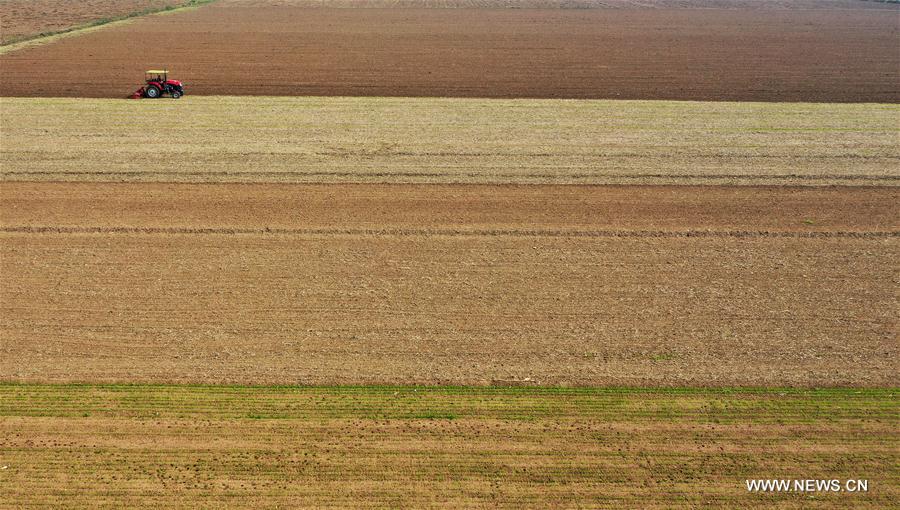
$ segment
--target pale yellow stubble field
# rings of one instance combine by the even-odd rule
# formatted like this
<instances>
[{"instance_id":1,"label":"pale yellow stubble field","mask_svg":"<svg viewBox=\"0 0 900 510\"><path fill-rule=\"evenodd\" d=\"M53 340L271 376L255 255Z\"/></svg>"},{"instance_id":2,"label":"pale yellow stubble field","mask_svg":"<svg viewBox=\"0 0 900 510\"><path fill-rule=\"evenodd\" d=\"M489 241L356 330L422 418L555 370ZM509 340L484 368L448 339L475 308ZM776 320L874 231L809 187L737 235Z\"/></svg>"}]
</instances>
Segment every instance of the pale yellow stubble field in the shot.
<instances>
[{"instance_id":1,"label":"pale yellow stubble field","mask_svg":"<svg viewBox=\"0 0 900 510\"><path fill-rule=\"evenodd\" d=\"M178 101L0 98L3 114L0 130L0 178L7 181L307 182L525 183L811 185L897 185L900 181L900 106L881 104L715 103L656 101L508 100L401 98L187 97Z\"/></svg>"}]
</instances>

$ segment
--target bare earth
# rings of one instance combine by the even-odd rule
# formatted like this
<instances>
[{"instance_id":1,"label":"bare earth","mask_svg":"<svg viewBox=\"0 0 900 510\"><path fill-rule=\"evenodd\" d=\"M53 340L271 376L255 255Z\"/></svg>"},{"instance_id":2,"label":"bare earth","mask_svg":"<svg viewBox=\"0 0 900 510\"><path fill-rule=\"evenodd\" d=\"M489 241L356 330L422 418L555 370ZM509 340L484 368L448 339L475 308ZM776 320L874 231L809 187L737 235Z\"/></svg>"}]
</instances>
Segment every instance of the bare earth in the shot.
<instances>
[{"instance_id":1,"label":"bare earth","mask_svg":"<svg viewBox=\"0 0 900 510\"><path fill-rule=\"evenodd\" d=\"M900 55L896 47L900 7L872 2L823 3L821 8L808 8L810 3L775 2L775 8L725 9L465 9L368 9L306 8L291 3L230 0L170 16L144 18L128 24L0 55L0 96L123 97L139 86L145 69L166 66L188 84L188 95L382 96L663 99L733 101L896 102L900 100ZM165 51L147 52L147 44L165 38Z\"/></svg>"},{"instance_id":2,"label":"bare earth","mask_svg":"<svg viewBox=\"0 0 900 510\"><path fill-rule=\"evenodd\" d=\"M900 181L900 106L879 104L708 103L649 101L492 100L418 98L187 97L180 100L147 101L11 98L0 98L4 122L0 124L0 179L29 181L338 182L653 184L899 185ZM159 126L177 126L160 139Z\"/></svg>"},{"instance_id":3,"label":"bare earth","mask_svg":"<svg viewBox=\"0 0 900 510\"><path fill-rule=\"evenodd\" d=\"M832 9L851 10L881 8L890 9L896 7L880 0L689 0L224 0L243 6L279 6L313 8L465 8L473 9L514 8L525 8L620 9L815 9Z\"/></svg>"},{"instance_id":4,"label":"bare earth","mask_svg":"<svg viewBox=\"0 0 900 510\"><path fill-rule=\"evenodd\" d=\"M147 381L266 384L368 384L372 383L626 385L816 385L880 386L897 384L896 291L893 275L899 248L894 189L571 187L198 185L4 183L3 203L0 371L8 381Z\"/></svg>"},{"instance_id":5,"label":"bare earth","mask_svg":"<svg viewBox=\"0 0 900 510\"><path fill-rule=\"evenodd\" d=\"M188 0L80 0L76 1L64 0L2 0L0 6L0 45L37 36L46 33L51 33L86 25L101 19L124 17L135 13L162 9L186 4Z\"/></svg>"}]
</instances>

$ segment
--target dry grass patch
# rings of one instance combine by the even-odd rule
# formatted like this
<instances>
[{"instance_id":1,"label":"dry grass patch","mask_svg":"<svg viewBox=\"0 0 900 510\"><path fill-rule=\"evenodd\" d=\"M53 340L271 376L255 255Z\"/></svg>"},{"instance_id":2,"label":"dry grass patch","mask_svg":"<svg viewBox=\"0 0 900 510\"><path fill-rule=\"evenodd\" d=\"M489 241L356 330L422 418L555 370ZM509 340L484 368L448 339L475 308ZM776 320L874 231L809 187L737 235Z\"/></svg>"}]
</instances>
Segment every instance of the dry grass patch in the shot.
<instances>
[{"instance_id":1,"label":"dry grass patch","mask_svg":"<svg viewBox=\"0 0 900 510\"><path fill-rule=\"evenodd\" d=\"M188 97L178 101L136 101L65 99L0 99L5 120L0 128L0 176L3 180L219 182L323 182L712 184L897 185L900 181L900 149L896 142L900 127L900 106L873 104L789 104L536 100L482 100L446 99ZM156 126L172 126L163 136Z\"/></svg>"}]
</instances>

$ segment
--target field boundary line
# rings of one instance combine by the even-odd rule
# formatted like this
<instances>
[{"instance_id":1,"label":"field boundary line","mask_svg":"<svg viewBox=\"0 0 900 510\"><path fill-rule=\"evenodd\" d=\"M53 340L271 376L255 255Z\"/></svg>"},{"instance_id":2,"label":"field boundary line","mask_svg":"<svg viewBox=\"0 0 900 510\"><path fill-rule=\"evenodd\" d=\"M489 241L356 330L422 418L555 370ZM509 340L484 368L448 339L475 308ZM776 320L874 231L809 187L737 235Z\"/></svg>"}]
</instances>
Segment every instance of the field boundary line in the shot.
<instances>
[{"instance_id":1,"label":"field boundary line","mask_svg":"<svg viewBox=\"0 0 900 510\"><path fill-rule=\"evenodd\" d=\"M148 9L110 18L103 18L81 25L74 26L66 29L38 34L34 36L30 36L0 45L0 55L32 47L50 43L65 38L81 35L103 29L127 24L144 17L172 14L200 8L218 0L190 0L186 4L176 7L163 7L156 9Z\"/></svg>"},{"instance_id":2,"label":"field boundary line","mask_svg":"<svg viewBox=\"0 0 900 510\"><path fill-rule=\"evenodd\" d=\"M0 391L25 388L67 390L84 390L99 389L124 392L138 390L211 391L241 394L250 391L266 391L286 393L330 391L340 393L378 393L389 394L399 390L415 390L470 393L477 394L495 392L506 394L526 394L535 393L558 394L607 394L616 395L626 393L676 395L691 395L720 394L725 396L736 395L765 395L772 394L821 396L835 394L845 394L851 396L863 396L871 394L882 394L892 397L900 390L900 385L864 387L850 386L757 386L753 385L697 386L670 386L608 385L572 386L544 385L512 386L505 384L483 385L427 384L223 384L157 382L100 382L92 381L58 382L26 381L0 378Z\"/></svg>"},{"instance_id":3,"label":"field boundary line","mask_svg":"<svg viewBox=\"0 0 900 510\"><path fill-rule=\"evenodd\" d=\"M696 230L667 231L661 230L628 230L606 229L602 230L526 229L424 229L397 228L393 229L339 228L230 228L224 227L210 228L170 227L112 227L9 226L0 228L1 233L36 234L129 234L198 235L323 235L425 237L433 236L450 237L570 237L603 238L834 238L879 239L900 237L900 231L806 231Z\"/></svg>"},{"instance_id":4,"label":"field boundary line","mask_svg":"<svg viewBox=\"0 0 900 510\"><path fill-rule=\"evenodd\" d=\"M630 183L642 180L652 180L647 185L741 185L755 185L769 181L769 186L776 186L780 183L804 187L853 186L900 187L900 176L892 175L808 174L745 175L723 174L665 174L655 173L633 174L591 174L587 173L492 175L483 180L469 181L464 179L481 179L485 177L482 173L424 172L381 172L365 173L337 171L329 172L279 172L267 171L245 172L221 171L192 172L175 174L164 172L140 171L51 171L36 170L28 171L0 172L0 182L118 182L187 183L306 184L329 183L388 184L392 183L419 184L434 183L434 179L448 179L437 184L537 184L610 185ZM60 179L59 176L102 176L96 180L82 180ZM56 176L48 181L34 176ZM121 177L117 181L103 179L110 177ZM325 182L310 180L314 178L325 178ZM394 181L390 179L408 179L401 181ZM842 181L838 185L832 181Z\"/></svg>"}]
</instances>

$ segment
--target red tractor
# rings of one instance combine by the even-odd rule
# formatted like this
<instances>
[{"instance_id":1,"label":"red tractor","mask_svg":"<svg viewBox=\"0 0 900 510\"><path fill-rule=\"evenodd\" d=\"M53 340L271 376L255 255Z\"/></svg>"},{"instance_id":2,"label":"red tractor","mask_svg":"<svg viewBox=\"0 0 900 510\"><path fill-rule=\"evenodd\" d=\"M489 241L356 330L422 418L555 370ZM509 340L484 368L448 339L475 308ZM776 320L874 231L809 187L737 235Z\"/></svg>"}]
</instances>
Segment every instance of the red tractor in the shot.
<instances>
[{"instance_id":1,"label":"red tractor","mask_svg":"<svg viewBox=\"0 0 900 510\"><path fill-rule=\"evenodd\" d=\"M133 93L131 97L135 99L142 98L150 98L155 99L167 94L174 99L178 99L183 96L184 92L182 81L168 79L168 70L148 70L145 74L146 85Z\"/></svg>"}]
</instances>

